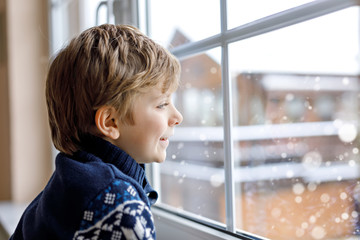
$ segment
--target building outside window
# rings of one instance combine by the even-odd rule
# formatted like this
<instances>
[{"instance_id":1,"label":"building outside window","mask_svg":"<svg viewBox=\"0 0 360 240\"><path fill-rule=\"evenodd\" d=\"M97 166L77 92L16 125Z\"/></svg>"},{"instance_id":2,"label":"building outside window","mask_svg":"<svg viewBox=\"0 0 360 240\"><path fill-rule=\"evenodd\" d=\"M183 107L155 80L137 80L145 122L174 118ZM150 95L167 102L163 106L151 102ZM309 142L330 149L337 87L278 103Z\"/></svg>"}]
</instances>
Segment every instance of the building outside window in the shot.
<instances>
[{"instance_id":1,"label":"building outside window","mask_svg":"<svg viewBox=\"0 0 360 240\"><path fill-rule=\"evenodd\" d=\"M356 2L348 2L352 7L344 7L337 1L264 1L195 1L152 1L150 5L150 28L154 38L164 42L182 60L182 84L174 100L184 116L184 122L177 130L168 151L168 159L160 168L161 205L170 206L199 216L227 227L231 231L245 231L273 239L339 239L358 235L359 167L359 145L358 140L359 110L359 9ZM233 204L231 224L235 223L235 230L229 224L226 204ZM229 182L226 176L230 171L232 175ZM325 7L330 10L324 15ZM225 186L232 183L233 187Z\"/></svg>"}]
</instances>

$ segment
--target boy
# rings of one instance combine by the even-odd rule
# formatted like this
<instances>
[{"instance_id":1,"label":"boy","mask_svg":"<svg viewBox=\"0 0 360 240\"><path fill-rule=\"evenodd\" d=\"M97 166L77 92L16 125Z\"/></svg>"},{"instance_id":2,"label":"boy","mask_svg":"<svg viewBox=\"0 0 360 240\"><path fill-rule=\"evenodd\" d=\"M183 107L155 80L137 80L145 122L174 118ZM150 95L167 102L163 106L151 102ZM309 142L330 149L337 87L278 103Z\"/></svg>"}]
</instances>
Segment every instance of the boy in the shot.
<instances>
[{"instance_id":1,"label":"boy","mask_svg":"<svg viewBox=\"0 0 360 240\"><path fill-rule=\"evenodd\" d=\"M173 134L173 128L183 120L171 101L171 94L177 89L180 70L179 62L166 50L131 26L116 26L107 24L89 29L71 41L67 47L60 51L50 66L46 84L46 96L53 143L60 152L56 158L56 170L44 189L25 211L11 239L15 240L22 239L50 240L61 239L101 239L105 240L136 239L155 239L155 231L150 206L156 202L157 194L146 180L143 163L164 162L169 139Z\"/></svg>"}]
</instances>

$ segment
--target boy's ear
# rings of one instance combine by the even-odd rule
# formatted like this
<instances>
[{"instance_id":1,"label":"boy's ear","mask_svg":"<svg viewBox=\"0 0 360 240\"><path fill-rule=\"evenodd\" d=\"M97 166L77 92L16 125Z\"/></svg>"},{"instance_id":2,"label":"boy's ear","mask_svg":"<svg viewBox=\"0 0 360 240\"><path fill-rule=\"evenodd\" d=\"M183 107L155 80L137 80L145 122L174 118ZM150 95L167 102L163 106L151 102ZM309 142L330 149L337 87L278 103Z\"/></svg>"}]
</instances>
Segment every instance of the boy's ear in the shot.
<instances>
[{"instance_id":1,"label":"boy's ear","mask_svg":"<svg viewBox=\"0 0 360 240\"><path fill-rule=\"evenodd\" d=\"M95 122L96 126L101 133L105 136L113 140L115 140L119 138L120 134L119 125L118 127L117 113L115 109L113 107L109 106L102 106L96 111L95 118Z\"/></svg>"}]
</instances>

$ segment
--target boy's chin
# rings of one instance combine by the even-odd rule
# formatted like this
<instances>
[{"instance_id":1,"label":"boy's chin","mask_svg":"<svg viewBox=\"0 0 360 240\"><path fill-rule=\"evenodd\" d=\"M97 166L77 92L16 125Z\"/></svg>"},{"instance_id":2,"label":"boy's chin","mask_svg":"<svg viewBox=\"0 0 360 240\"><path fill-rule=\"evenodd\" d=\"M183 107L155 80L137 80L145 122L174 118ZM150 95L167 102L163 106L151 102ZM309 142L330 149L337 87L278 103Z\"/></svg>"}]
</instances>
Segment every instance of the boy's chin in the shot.
<instances>
[{"instance_id":1,"label":"boy's chin","mask_svg":"<svg viewBox=\"0 0 360 240\"><path fill-rule=\"evenodd\" d=\"M165 161L166 157L162 158L164 159L157 159L153 162L158 163L163 163Z\"/></svg>"},{"instance_id":2,"label":"boy's chin","mask_svg":"<svg viewBox=\"0 0 360 240\"><path fill-rule=\"evenodd\" d=\"M165 161L166 157L166 155L163 157L159 157L151 159L149 159L146 161L142 162L143 164L150 163L163 163Z\"/></svg>"}]
</instances>

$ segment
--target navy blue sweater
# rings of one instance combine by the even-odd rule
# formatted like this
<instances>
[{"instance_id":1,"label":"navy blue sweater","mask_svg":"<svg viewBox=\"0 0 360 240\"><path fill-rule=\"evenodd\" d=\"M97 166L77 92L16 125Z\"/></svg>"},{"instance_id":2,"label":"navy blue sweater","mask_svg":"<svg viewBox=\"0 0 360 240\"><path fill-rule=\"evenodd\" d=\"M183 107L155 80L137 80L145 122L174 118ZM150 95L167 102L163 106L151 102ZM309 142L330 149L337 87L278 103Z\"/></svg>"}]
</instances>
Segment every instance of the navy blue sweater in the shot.
<instances>
[{"instance_id":1,"label":"navy blue sweater","mask_svg":"<svg viewBox=\"0 0 360 240\"><path fill-rule=\"evenodd\" d=\"M60 152L56 158L56 169L44 190L38 195L25 211L14 233L10 240L41 240L72 239L76 240L95 239L111 240L134 239L155 239L155 231L150 206L157 200L157 194L148 183L143 166L139 164L126 153L103 139L95 137L89 137L84 140L83 150L76 153L71 157Z\"/></svg>"}]
</instances>

